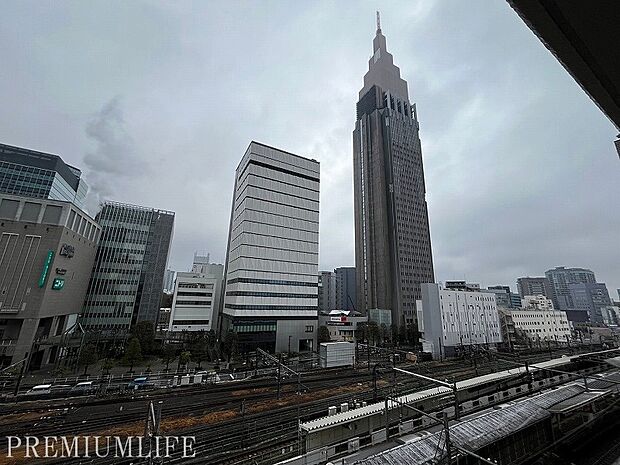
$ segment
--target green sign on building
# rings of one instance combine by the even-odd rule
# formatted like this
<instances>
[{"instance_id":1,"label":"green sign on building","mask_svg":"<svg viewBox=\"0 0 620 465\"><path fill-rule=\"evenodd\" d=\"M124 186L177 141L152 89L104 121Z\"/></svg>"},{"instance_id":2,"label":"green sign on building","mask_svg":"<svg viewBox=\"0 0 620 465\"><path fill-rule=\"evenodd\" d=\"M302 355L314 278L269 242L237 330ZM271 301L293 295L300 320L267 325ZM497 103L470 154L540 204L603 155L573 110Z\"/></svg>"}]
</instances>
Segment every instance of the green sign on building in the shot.
<instances>
[{"instance_id":1,"label":"green sign on building","mask_svg":"<svg viewBox=\"0 0 620 465\"><path fill-rule=\"evenodd\" d=\"M53 250L49 250L47 254L41 274L39 280L38 284L39 288L41 288L45 286L45 284L47 277L49 273L49 270L53 260L54 252Z\"/></svg>"},{"instance_id":2,"label":"green sign on building","mask_svg":"<svg viewBox=\"0 0 620 465\"><path fill-rule=\"evenodd\" d=\"M59 290L63 289L65 281L65 279L63 278L54 278L52 285L52 289L55 290Z\"/></svg>"}]
</instances>

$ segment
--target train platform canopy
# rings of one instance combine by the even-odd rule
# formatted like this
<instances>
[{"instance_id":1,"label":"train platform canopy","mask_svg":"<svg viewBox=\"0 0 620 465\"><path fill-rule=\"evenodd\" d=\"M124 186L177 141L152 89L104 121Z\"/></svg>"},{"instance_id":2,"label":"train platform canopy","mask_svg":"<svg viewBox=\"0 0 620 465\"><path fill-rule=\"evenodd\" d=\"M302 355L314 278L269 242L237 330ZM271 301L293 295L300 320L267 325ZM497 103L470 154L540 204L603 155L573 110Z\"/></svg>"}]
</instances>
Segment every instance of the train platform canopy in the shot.
<instances>
[{"instance_id":1,"label":"train platform canopy","mask_svg":"<svg viewBox=\"0 0 620 465\"><path fill-rule=\"evenodd\" d=\"M561 414L569 413L591 403L596 400L609 394L609 391L586 391L556 404L552 406L549 410L552 413L563 413Z\"/></svg>"},{"instance_id":2,"label":"train platform canopy","mask_svg":"<svg viewBox=\"0 0 620 465\"><path fill-rule=\"evenodd\" d=\"M614 372L605 374L599 377L596 377L600 379L593 380L590 377L587 382L588 389L595 390L612 390L617 392L620 391L620 371L614 371Z\"/></svg>"},{"instance_id":3,"label":"train platform canopy","mask_svg":"<svg viewBox=\"0 0 620 465\"><path fill-rule=\"evenodd\" d=\"M543 393L497 410L493 410L463 421L450 427L450 439L458 446L468 450L475 451L508 436L551 416L549 409L553 406L580 395L584 393L584 388L577 384L572 384ZM420 465L435 463L445 449L443 431L439 431L415 441L409 442L353 462L356 465L379 465L416 463Z\"/></svg>"},{"instance_id":4,"label":"train platform canopy","mask_svg":"<svg viewBox=\"0 0 620 465\"><path fill-rule=\"evenodd\" d=\"M611 358L604 360L608 363L613 366L618 367L620 368L620 357L613 357L615 358Z\"/></svg>"},{"instance_id":5,"label":"train platform canopy","mask_svg":"<svg viewBox=\"0 0 620 465\"><path fill-rule=\"evenodd\" d=\"M379 402L362 407L339 413L303 423L299 427L304 432L314 432L330 428L339 424L345 424L357 419L383 412L385 406L384 402ZM457 382L457 390L464 390L489 383L512 378L526 373L525 367L517 367L510 369L484 375ZM452 393L452 390L446 387L433 387L417 392L405 395L399 397L397 402L390 401L389 408L396 408L402 403L413 403L431 397L438 397ZM530 365L532 371L562 366L571 362L571 358L566 356Z\"/></svg>"}]
</instances>

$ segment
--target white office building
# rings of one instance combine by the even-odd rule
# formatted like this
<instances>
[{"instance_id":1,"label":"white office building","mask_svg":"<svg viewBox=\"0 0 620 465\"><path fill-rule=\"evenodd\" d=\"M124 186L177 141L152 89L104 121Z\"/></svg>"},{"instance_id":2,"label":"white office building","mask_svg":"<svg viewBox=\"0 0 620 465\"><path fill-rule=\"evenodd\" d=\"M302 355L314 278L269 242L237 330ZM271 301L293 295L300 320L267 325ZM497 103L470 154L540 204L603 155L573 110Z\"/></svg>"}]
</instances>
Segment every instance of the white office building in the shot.
<instances>
[{"instance_id":1,"label":"white office building","mask_svg":"<svg viewBox=\"0 0 620 465\"><path fill-rule=\"evenodd\" d=\"M235 184L228 242L222 331L234 330L237 334L241 351L253 350L258 347L271 351L284 351L301 352L315 349L318 320L318 257L320 169L319 162L255 142L251 142L236 171Z\"/></svg>"},{"instance_id":2,"label":"white office building","mask_svg":"<svg viewBox=\"0 0 620 465\"><path fill-rule=\"evenodd\" d=\"M552 300L542 295L535 296L525 296L522 301L523 309L511 309L512 319L515 329L523 334L529 339L533 341L549 341L566 342L571 335L571 332L566 312L554 309Z\"/></svg>"},{"instance_id":3,"label":"white office building","mask_svg":"<svg viewBox=\"0 0 620 465\"><path fill-rule=\"evenodd\" d=\"M434 358L453 356L461 348L466 349L471 346L480 346L486 349L491 348L502 341L499 317L494 293L481 292L470 285L461 289L454 287L445 290L441 284L422 283L422 300L417 302L419 329L423 332L425 349L432 352Z\"/></svg>"},{"instance_id":4,"label":"white office building","mask_svg":"<svg viewBox=\"0 0 620 465\"><path fill-rule=\"evenodd\" d=\"M199 263L194 263L192 272L177 272L172 307L169 321L168 330L172 332L217 330L218 313L223 277L223 265L219 264Z\"/></svg>"}]
</instances>

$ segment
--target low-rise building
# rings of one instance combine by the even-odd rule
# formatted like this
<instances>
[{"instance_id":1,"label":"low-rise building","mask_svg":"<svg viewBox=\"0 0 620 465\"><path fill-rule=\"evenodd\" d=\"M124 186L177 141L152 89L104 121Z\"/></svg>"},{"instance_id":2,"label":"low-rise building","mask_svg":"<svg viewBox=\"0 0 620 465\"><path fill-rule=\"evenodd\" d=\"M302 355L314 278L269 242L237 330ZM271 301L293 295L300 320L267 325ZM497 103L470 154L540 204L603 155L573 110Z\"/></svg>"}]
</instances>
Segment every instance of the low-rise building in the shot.
<instances>
[{"instance_id":1,"label":"low-rise building","mask_svg":"<svg viewBox=\"0 0 620 465\"><path fill-rule=\"evenodd\" d=\"M61 355L62 335L74 327L85 296L101 230L100 226L86 213L70 202L0 194L0 283L0 365L7 365L23 359L28 355L30 368L38 368L43 365L55 363Z\"/></svg>"},{"instance_id":2,"label":"low-rise building","mask_svg":"<svg viewBox=\"0 0 620 465\"><path fill-rule=\"evenodd\" d=\"M328 328L331 341L347 341L351 342L355 340L355 332L358 328L359 324L368 322L368 317L358 312L345 310L333 310L329 312L321 312L319 315L319 326L325 326Z\"/></svg>"},{"instance_id":3,"label":"low-rise building","mask_svg":"<svg viewBox=\"0 0 620 465\"><path fill-rule=\"evenodd\" d=\"M453 356L460 350L469 350L473 346L494 347L502 341L499 317L494 293L480 292L479 286L466 283L459 286L454 282L450 282L450 289L444 289L441 284L426 283L422 284L422 299L419 303L418 314L419 329L424 335L425 347L429 347L434 357Z\"/></svg>"},{"instance_id":4,"label":"low-rise building","mask_svg":"<svg viewBox=\"0 0 620 465\"><path fill-rule=\"evenodd\" d=\"M171 313L168 328L171 332L194 331L204 331L217 330L217 322L223 275L223 264L196 263L196 259L191 272L177 272Z\"/></svg>"},{"instance_id":5,"label":"low-rise building","mask_svg":"<svg viewBox=\"0 0 620 465\"><path fill-rule=\"evenodd\" d=\"M512 309L511 313L515 328L531 341L545 341L568 342L571 336L571 331L566 312L554 309L552 300L542 295L536 296L525 296L523 300L523 309Z\"/></svg>"}]
</instances>

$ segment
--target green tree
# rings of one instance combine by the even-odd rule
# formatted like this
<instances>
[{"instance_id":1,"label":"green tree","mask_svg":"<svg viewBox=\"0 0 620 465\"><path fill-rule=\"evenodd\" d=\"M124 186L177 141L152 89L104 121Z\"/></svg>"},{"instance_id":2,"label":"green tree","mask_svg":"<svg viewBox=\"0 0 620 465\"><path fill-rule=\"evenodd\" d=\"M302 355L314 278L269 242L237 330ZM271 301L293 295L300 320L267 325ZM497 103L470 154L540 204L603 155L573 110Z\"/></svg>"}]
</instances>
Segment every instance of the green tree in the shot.
<instances>
[{"instance_id":1,"label":"green tree","mask_svg":"<svg viewBox=\"0 0 620 465\"><path fill-rule=\"evenodd\" d=\"M399 339L399 327L396 323L392 323L390 327L390 334L391 342L396 345L400 342Z\"/></svg>"},{"instance_id":2,"label":"green tree","mask_svg":"<svg viewBox=\"0 0 620 465\"><path fill-rule=\"evenodd\" d=\"M222 342L221 347L222 354L226 357L228 363L230 363L231 359L237 354L238 350L238 336L236 332L229 330L226 334Z\"/></svg>"},{"instance_id":3,"label":"green tree","mask_svg":"<svg viewBox=\"0 0 620 465\"><path fill-rule=\"evenodd\" d=\"M402 344L407 344L408 342L407 333L407 329L405 325L404 324L399 326L398 331L398 339L401 345Z\"/></svg>"},{"instance_id":4,"label":"green tree","mask_svg":"<svg viewBox=\"0 0 620 465\"><path fill-rule=\"evenodd\" d=\"M133 372L134 365L142 360L142 351L141 346L139 341L137 337L132 337L129 341L125 349L125 353L123 359L124 363L130 365L130 372Z\"/></svg>"},{"instance_id":5,"label":"green tree","mask_svg":"<svg viewBox=\"0 0 620 465\"><path fill-rule=\"evenodd\" d=\"M168 371L169 367L169 363L175 358L176 354L176 347L172 344L168 343L164 343L162 350L162 353L161 358L166 364L166 371Z\"/></svg>"},{"instance_id":6,"label":"green tree","mask_svg":"<svg viewBox=\"0 0 620 465\"><path fill-rule=\"evenodd\" d=\"M371 345L376 346L378 342L380 339L380 331L379 327L376 322L372 321L368 323L368 341L369 345Z\"/></svg>"},{"instance_id":7,"label":"green tree","mask_svg":"<svg viewBox=\"0 0 620 465\"><path fill-rule=\"evenodd\" d=\"M191 360L191 352L187 351L182 351L179 357L178 368L179 371L181 366L187 367L187 366Z\"/></svg>"},{"instance_id":8,"label":"green tree","mask_svg":"<svg viewBox=\"0 0 620 465\"><path fill-rule=\"evenodd\" d=\"M355 338L358 342L362 343L366 342L367 343L369 342L368 337L369 330L367 322L361 322L360 324L359 322L355 331Z\"/></svg>"},{"instance_id":9,"label":"green tree","mask_svg":"<svg viewBox=\"0 0 620 465\"><path fill-rule=\"evenodd\" d=\"M80 353L79 358L78 364L84 367L84 375L86 375L89 366L97 362L98 358L97 356L97 352L96 348L94 344L88 343L82 347L82 349Z\"/></svg>"},{"instance_id":10,"label":"green tree","mask_svg":"<svg viewBox=\"0 0 620 465\"><path fill-rule=\"evenodd\" d=\"M208 357L208 346L206 336L203 334L199 334L193 341L190 346L191 356L192 361L196 363L196 367L198 370L201 366L201 362L206 360Z\"/></svg>"},{"instance_id":11,"label":"green tree","mask_svg":"<svg viewBox=\"0 0 620 465\"><path fill-rule=\"evenodd\" d=\"M331 340L329 329L324 325L323 325L319 327L318 336L318 341L319 343L326 342L330 342Z\"/></svg>"},{"instance_id":12,"label":"green tree","mask_svg":"<svg viewBox=\"0 0 620 465\"><path fill-rule=\"evenodd\" d=\"M135 337L139 341L142 353L146 354L150 354L154 353L155 347L155 333L153 323L149 321L141 321L136 324L131 328L130 332L131 336Z\"/></svg>"}]
</instances>

